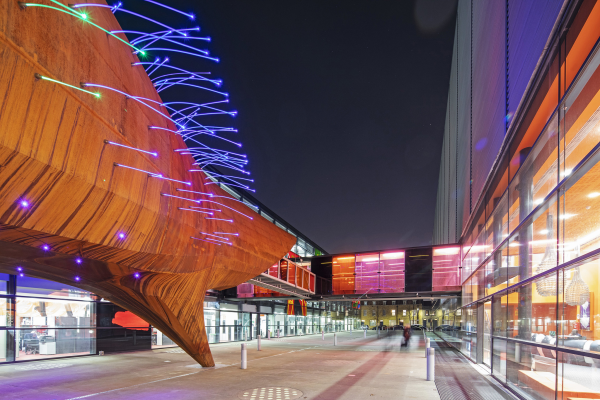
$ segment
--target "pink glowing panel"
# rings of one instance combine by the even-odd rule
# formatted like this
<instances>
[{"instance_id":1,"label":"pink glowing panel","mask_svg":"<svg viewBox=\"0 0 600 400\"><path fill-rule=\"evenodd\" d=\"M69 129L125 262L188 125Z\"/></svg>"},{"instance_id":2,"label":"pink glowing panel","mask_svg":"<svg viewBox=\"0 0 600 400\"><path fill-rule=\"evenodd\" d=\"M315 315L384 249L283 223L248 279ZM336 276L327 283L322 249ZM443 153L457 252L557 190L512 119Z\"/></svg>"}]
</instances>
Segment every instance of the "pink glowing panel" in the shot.
<instances>
[{"instance_id":1,"label":"pink glowing panel","mask_svg":"<svg viewBox=\"0 0 600 400\"><path fill-rule=\"evenodd\" d=\"M254 297L254 285L253 285L249 283L243 283L237 286L237 297L240 298L245 298Z\"/></svg>"},{"instance_id":2,"label":"pink glowing panel","mask_svg":"<svg viewBox=\"0 0 600 400\"><path fill-rule=\"evenodd\" d=\"M378 293L380 288L379 279L379 253L372 253L368 254L356 254L355 275L355 287L356 293Z\"/></svg>"},{"instance_id":3,"label":"pink glowing panel","mask_svg":"<svg viewBox=\"0 0 600 400\"><path fill-rule=\"evenodd\" d=\"M404 251L390 251L388 252L381 253L380 258L381 259L380 266L380 279L381 293L401 293L405 291L405 255Z\"/></svg>"},{"instance_id":4,"label":"pink glowing panel","mask_svg":"<svg viewBox=\"0 0 600 400\"><path fill-rule=\"evenodd\" d=\"M433 253L432 291L455 291L461 289L460 274L460 247L454 246L456 247L442 247L434 248Z\"/></svg>"}]
</instances>

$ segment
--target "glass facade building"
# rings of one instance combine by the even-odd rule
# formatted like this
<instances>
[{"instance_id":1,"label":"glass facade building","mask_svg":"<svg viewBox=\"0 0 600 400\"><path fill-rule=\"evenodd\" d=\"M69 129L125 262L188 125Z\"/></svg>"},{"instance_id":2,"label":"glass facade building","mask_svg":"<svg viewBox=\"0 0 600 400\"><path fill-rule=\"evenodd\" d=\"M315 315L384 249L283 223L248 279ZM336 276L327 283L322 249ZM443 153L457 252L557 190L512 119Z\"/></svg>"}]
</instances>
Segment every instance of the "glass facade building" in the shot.
<instances>
[{"instance_id":1,"label":"glass facade building","mask_svg":"<svg viewBox=\"0 0 600 400\"><path fill-rule=\"evenodd\" d=\"M438 307L445 325L437 333L473 361L487 366L493 376L520 397L530 399L600 398L600 179L600 4L594 0L564 2L564 7L557 8L552 21L554 25L538 64L514 112L498 123L505 126L494 163L489 169L482 168L488 178L477 187L471 186L472 195L460 205L466 212L462 221L443 210L444 205L458 209L460 201L455 199L453 203L439 193L435 240L441 243L453 236L444 231L457 232L461 246L462 298L445 301ZM533 14L523 14L520 22L514 18L520 11L506 9L509 14L502 16L513 29L532 22ZM476 6L459 5L459 17L477 14ZM474 153L470 156L475 169L481 167ZM530 8L556 5L532 2ZM516 55L504 62L514 61L525 63ZM448 179L440 177L440 187L447 185ZM477 128L476 121L471 121L470 130ZM470 36L472 41L490 39ZM463 28L457 28L457 41ZM491 14L480 18L495 19ZM482 88L472 87L473 94Z\"/></svg>"},{"instance_id":2,"label":"glass facade building","mask_svg":"<svg viewBox=\"0 0 600 400\"><path fill-rule=\"evenodd\" d=\"M56 282L22 276L0 274L0 363L5 363L55 358L113 353L123 351L146 350L176 345L169 338L137 316L86 291ZM358 310L353 309L350 302L307 302L306 315L302 315L301 309L296 310L295 315L287 315L287 300L274 300L255 303L231 302L216 299L204 302L204 320L210 344L255 339L259 334L263 337L292 336L352 330L360 327L360 318Z\"/></svg>"}]
</instances>

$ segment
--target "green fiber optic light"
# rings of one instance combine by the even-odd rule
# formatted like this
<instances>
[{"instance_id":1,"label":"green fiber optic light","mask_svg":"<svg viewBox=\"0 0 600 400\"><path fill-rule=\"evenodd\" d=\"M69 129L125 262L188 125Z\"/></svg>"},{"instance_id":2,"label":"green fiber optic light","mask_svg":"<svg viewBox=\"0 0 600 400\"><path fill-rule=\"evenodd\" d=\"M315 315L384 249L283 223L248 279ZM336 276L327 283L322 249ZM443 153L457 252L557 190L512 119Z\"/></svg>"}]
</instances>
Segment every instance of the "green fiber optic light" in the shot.
<instances>
[{"instance_id":1,"label":"green fiber optic light","mask_svg":"<svg viewBox=\"0 0 600 400\"><path fill-rule=\"evenodd\" d=\"M59 2L56 0L50 0L51 2L56 4L62 7L62 8L55 7L48 5L37 3L18 3L23 7L38 7L56 10L64 13L81 19L85 21L91 25L99 29L137 51L145 55L145 53L125 40L114 34L108 30L96 24L89 19L87 13L81 13L73 11L72 9Z\"/></svg>"},{"instance_id":2,"label":"green fiber optic light","mask_svg":"<svg viewBox=\"0 0 600 400\"><path fill-rule=\"evenodd\" d=\"M52 79L36 73L35 76L38 80L39 79L52 82L78 90L92 95L96 97L96 98L100 98L101 94L97 92L92 92L76 86L68 84L67 83Z\"/></svg>"}]
</instances>

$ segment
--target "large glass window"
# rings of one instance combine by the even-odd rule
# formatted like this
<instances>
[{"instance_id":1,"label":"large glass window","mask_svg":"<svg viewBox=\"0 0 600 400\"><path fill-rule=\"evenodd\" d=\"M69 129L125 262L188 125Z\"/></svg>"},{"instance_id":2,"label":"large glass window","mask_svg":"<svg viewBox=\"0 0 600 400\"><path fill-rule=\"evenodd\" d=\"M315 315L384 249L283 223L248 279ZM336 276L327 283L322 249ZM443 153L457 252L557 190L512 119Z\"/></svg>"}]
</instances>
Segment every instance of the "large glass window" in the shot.
<instances>
[{"instance_id":1,"label":"large glass window","mask_svg":"<svg viewBox=\"0 0 600 400\"><path fill-rule=\"evenodd\" d=\"M379 253L372 253L370 254L359 254L356 256L355 277L355 287L357 293L368 293L366 292L377 293L379 290Z\"/></svg>"},{"instance_id":2,"label":"large glass window","mask_svg":"<svg viewBox=\"0 0 600 400\"><path fill-rule=\"evenodd\" d=\"M355 288L355 256L341 256L339 257L334 257L332 262L333 288L333 294L354 294Z\"/></svg>"},{"instance_id":3,"label":"large glass window","mask_svg":"<svg viewBox=\"0 0 600 400\"><path fill-rule=\"evenodd\" d=\"M405 291L405 253L402 251L395 251L393 252L385 252L380 254L380 293L399 293Z\"/></svg>"},{"instance_id":4,"label":"large glass window","mask_svg":"<svg viewBox=\"0 0 600 400\"><path fill-rule=\"evenodd\" d=\"M460 290L460 247L444 247L442 248L434 248L433 253L433 266L432 291L445 291Z\"/></svg>"},{"instance_id":5,"label":"large glass window","mask_svg":"<svg viewBox=\"0 0 600 400\"><path fill-rule=\"evenodd\" d=\"M600 294L598 290L600 282L600 260L596 259L586 263L564 270L563 295L559 304L559 320L563 326L559 333L559 346L600 354Z\"/></svg>"}]
</instances>

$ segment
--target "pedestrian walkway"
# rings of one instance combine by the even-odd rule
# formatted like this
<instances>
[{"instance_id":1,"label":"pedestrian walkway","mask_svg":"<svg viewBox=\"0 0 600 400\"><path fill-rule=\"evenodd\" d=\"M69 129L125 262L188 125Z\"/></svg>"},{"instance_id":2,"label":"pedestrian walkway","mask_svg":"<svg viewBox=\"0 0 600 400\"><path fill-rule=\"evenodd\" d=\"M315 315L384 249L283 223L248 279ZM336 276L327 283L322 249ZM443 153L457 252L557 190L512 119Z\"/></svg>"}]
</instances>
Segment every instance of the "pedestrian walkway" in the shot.
<instances>
[{"instance_id":1,"label":"pedestrian walkway","mask_svg":"<svg viewBox=\"0 0 600 400\"><path fill-rule=\"evenodd\" d=\"M376 331L368 331L366 339L362 331L337 333L337 346L333 346L333 333L325 334L325 341L319 335L286 337L284 341L262 339L262 351L257 351L257 340L248 342L248 369L240 370L240 343L219 344L211 346L216 364L214 368L201 368L186 354L177 352L175 348L110 355L24 363L0 366L0 399L20 400L33 399L99 399L162 399L182 400L193 399L227 400L236 399L265 400L291 399L321 400L394 399L440 399L434 382L426 381L425 341L421 332L416 334L408 346L400 346L400 335L382 334L379 338Z\"/></svg>"},{"instance_id":2,"label":"pedestrian walkway","mask_svg":"<svg viewBox=\"0 0 600 400\"><path fill-rule=\"evenodd\" d=\"M435 383L439 393L441 400L460 400L464 399L475 400L491 400L516 399L490 377L482 374L475 369L471 361L466 358L458 351L449 345L442 339L433 333L428 332L427 336L431 341L431 347L435 349L436 355Z\"/></svg>"}]
</instances>

